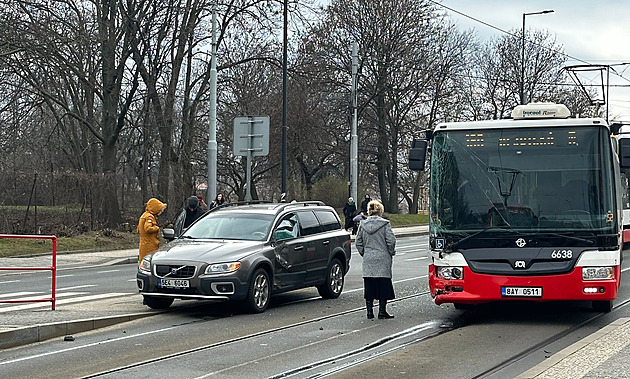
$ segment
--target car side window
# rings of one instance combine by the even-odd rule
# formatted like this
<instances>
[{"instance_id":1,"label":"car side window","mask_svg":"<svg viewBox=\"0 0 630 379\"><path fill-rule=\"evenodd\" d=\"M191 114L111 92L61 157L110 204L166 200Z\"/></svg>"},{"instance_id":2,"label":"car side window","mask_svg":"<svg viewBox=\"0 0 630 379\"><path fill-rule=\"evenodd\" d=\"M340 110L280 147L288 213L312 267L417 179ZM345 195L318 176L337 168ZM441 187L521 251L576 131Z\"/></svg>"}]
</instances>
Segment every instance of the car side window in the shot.
<instances>
[{"instance_id":1,"label":"car side window","mask_svg":"<svg viewBox=\"0 0 630 379\"><path fill-rule=\"evenodd\" d=\"M322 231L322 229L317 219L312 211L301 211L303 212L298 212L298 216L300 224L300 231L302 236L312 235L318 233Z\"/></svg>"},{"instance_id":2,"label":"car side window","mask_svg":"<svg viewBox=\"0 0 630 379\"><path fill-rule=\"evenodd\" d=\"M277 241L288 239L295 238L299 236L300 229L298 219L296 214L292 213L284 216L280 221L274 231L274 236Z\"/></svg>"},{"instance_id":3,"label":"car side window","mask_svg":"<svg viewBox=\"0 0 630 379\"><path fill-rule=\"evenodd\" d=\"M324 210L315 210L315 214L319 220L322 227L323 231L337 230L342 228L341 224L337 216L333 212Z\"/></svg>"}]
</instances>

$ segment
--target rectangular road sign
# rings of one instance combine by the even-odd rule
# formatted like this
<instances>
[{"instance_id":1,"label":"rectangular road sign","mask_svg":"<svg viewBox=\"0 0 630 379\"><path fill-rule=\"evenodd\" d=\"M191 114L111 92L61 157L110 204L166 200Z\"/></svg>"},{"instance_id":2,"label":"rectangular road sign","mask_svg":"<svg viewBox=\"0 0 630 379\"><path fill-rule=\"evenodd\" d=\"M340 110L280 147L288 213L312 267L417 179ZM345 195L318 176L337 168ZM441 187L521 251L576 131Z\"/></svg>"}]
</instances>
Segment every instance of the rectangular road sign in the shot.
<instances>
[{"instance_id":1,"label":"rectangular road sign","mask_svg":"<svg viewBox=\"0 0 630 379\"><path fill-rule=\"evenodd\" d=\"M247 156L250 150L253 156L265 156L269 154L269 124L270 126L269 116L243 116L234 118L233 145L233 153L237 156Z\"/></svg>"}]
</instances>

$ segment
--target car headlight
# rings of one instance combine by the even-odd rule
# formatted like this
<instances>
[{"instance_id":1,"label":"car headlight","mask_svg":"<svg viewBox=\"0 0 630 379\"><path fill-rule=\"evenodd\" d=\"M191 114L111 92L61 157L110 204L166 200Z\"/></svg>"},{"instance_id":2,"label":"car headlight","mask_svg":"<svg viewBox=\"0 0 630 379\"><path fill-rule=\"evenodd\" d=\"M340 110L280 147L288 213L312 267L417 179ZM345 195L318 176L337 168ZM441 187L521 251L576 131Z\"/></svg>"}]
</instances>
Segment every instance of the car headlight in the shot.
<instances>
[{"instance_id":1,"label":"car headlight","mask_svg":"<svg viewBox=\"0 0 630 379\"><path fill-rule=\"evenodd\" d=\"M614 279L615 276L613 267L582 267L582 276L583 280L595 280L610 279Z\"/></svg>"},{"instance_id":2,"label":"car headlight","mask_svg":"<svg viewBox=\"0 0 630 379\"><path fill-rule=\"evenodd\" d=\"M205 270L205 274L221 274L233 272L237 270L241 267L241 262L229 262L227 263L210 264Z\"/></svg>"},{"instance_id":3,"label":"car headlight","mask_svg":"<svg viewBox=\"0 0 630 379\"><path fill-rule=\"evenodd\" d=\"M454 279L463 279L463 269L460 267L440 267L438 266L436 271L437 277L449 280Z\"/></svg>"},{"instance_id":4,"label":"car headlight","mask_svg":"<svg viewBox=\"0 0 630 379\"><path fill-rule=\"evenodd\" d=\"M150 274L151 270L151 261L152 255L148 255L143 258L143 259L139 264L139 268L138 266L139 271Z\"/></svg>"}]
</instances>

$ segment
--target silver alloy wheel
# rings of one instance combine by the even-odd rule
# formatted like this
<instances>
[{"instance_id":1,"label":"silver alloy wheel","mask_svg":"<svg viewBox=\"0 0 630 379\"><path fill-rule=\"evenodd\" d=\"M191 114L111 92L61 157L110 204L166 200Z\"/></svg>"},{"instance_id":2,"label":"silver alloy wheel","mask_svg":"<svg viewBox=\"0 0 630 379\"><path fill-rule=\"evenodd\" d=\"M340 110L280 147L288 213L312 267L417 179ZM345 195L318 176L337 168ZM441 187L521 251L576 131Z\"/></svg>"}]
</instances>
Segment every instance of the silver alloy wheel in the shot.
<instances>
[{"instance_id":1,"label":"silver alloy wheel","mask_svg":"<svg viewBox=\"0 0 630 379\"><path fill-rule=\"evenodd\" d=\"M259 274L261 275L256 276L253 287L255 305L259 308L265 307L269 299L269 284L267 278L264 274Z\"/></svg>"},{"instance_id":2,"label":"silver alloy wheel","mask_svg":"<svg viewBox=\"0 0 630 379\"><path fill-rule=\"evenodd\" d=\"M335 263L330 270L330 287L333 292L337 294L341 292L343 287L344 281L343 271L341 266L339 263Z\"/></svg>"}]
</instances>

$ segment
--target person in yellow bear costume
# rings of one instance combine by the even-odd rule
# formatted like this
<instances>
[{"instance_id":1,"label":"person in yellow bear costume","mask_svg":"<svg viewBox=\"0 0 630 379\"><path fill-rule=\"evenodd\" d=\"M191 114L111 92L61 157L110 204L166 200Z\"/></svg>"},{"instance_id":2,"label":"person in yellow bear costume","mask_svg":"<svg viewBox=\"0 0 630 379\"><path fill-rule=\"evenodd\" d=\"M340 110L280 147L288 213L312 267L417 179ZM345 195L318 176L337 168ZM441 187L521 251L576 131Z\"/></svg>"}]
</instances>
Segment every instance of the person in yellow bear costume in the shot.
<instances>
[{"instance_id":1,"label":"person in yellow bear costume","mask_svg":"<svg viewBox=\"0 0 630 379\"><path fill-rule=\"evenodd\" d=\"M139 263L147 255L156 251L159 247L159 227L157 221L158 216L166 209L167 204L155 198L151 198L146 204L146 210L141 216L138 223L137 230L140 235L139 250Z\"/></svg>"}]
</instances>

